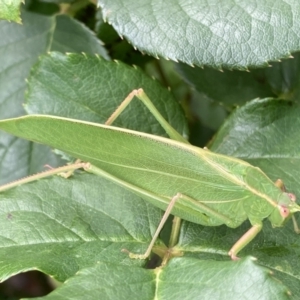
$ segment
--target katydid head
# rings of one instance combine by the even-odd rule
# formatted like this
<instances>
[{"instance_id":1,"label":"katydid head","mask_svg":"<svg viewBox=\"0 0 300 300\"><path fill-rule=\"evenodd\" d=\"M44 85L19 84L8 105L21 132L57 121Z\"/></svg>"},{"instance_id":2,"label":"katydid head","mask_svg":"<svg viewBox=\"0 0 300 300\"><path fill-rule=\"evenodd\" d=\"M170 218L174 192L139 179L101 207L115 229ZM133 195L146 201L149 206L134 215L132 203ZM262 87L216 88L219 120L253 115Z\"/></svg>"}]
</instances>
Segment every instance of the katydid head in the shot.
<instances>
[{"instance_id":1,"label":"katydid head","mask_svg":"<svg viewBox=\"0 0 300 300\"><path fill-rule=\"evenodd\" d=\"M283 226L286 221L296 212L300 211L300 206L296 204L296 196L293 194L284 192L280 197L277 207L274 210L269 217L269 219L273 227L278 227Z\"/></svg>"}]
</instances>

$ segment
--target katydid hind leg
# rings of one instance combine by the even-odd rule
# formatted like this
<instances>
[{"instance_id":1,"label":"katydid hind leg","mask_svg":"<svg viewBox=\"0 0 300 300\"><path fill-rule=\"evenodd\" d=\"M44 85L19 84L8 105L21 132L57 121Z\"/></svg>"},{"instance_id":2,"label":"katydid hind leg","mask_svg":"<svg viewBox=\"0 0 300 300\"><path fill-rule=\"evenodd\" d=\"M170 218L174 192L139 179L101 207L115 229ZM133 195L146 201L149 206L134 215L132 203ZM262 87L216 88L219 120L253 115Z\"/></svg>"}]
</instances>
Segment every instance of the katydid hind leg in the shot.
<instances>
[{"instance_id":1,"label":"katydid hind leg","mask_svg":"<svg viewBox=\"0 0 300 300\"><path fill-rule=\"evenodd\" d=\"M192 210L197 211L197 218L202 221L198 223L207 226L214 226L218 225L225 224L229 227L233 227L233 228L237 226L236 222L229 217L219 212L203 203L202 202L183 194L180 194L180 199L182 203L186 208L190 208ZM216 222L213 221L217 221L218 224L212 224Z\"/></svg>"},{"instance_id":2,"label":"katydid hind leg","mask_svg":"<svg viewBox=\"0 0 300 300\"><path fill-rule=\"evenodd\" d=\"M238 240L233 246L228 253L232 260L236 260L238 259L237 254L247 245L252 241L261 230L263 225L261 224L263 223L258 223L256 224L255 224Z\"/></svg>"}]
</instances>

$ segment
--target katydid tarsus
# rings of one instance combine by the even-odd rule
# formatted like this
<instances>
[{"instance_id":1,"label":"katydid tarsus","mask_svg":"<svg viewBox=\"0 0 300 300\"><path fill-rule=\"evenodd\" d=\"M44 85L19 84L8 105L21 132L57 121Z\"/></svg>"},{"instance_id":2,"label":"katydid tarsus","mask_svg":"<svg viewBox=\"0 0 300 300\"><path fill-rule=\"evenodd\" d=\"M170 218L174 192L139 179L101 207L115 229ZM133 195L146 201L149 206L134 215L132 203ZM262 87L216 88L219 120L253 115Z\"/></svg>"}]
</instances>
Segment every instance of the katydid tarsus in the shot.
<instances>
[{"instance_id":1,"label":"katydid tarsus","mask_svg":"<svg viewBox=\"0 0 300 300\"><path fill-rule=\"evenodd\" d=\"M166 219L170 213L176 216L172 237L176 235L180 218L206 226L218 226L224 224L232 228L236 228L248 218L252 226L233 246L228 253L232 259L237 259L237 253L247 245L262 229L263 219L268 218L274 227L282 226L295 212L300 211L300 207L296 204L294 195L286 192L281 181L274 183L259 169L242 160L214 153L191 145L163 118L143 91L139 89L132 92L104 125L52 116L40 115L34 115L0 121L0 129L29 140L48 145L54 148L59 149L87 163L79 163L65 167L67 171L83 167L86 171L96 174L112 181L132 191L166 212L145 254L141 255L129 254L135 258L145 258L149 255L155 241ZM126 107L135 96L140 99L148 108L168 134L170 139L116 127L110 125ZM6 186L0 187L0 191L22 183L22 180ZM293 217L295 232L299 231ZM176 239L172 238L170 246L174 246Z\"/></svg>"}]
</instances>

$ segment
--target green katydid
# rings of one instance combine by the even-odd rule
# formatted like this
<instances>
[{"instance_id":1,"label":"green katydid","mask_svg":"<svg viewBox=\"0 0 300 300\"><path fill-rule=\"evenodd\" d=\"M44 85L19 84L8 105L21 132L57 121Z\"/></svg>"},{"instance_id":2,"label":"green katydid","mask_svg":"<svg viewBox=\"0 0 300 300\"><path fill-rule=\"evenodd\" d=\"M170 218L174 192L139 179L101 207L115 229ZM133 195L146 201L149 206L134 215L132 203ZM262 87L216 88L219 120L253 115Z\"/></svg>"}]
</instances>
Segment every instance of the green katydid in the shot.
<instances>
[{"instance_id":1,"label":"green katydid","mask_svg":"<svg viewBox=\"0 0 300 300\"><path fill-rule=\"evenodd\" d=\"M258 168L238 159L214 153L191 145L174 129L167 122L157 110L142 89L134 90L124 101L107 122L108 125L103 125L58 117L42 115L34 115L0 121L0 129L26 139L51 146L89 163L80 163L60 169L59 172L76 169L82 167L88 171L104 177L134 192L166 212L145 254L141 255L129 254L133 258L146 258L150 253L152 247L167 216L171 213L180 218L207 226L216 226L224 224L232 228L237 227L248 218L252 226L233 246L229 252L230 258L235 259L238 252L248 244L259 232L262 228L262 220L268 217L274 227L280 226L296 212L300 211L300 207L295 202L295 196L286 192L281 181L275 184ZM125 108L135 95L145 104L168 134L170 139L125 129L114 127L110 125ZM10 185L0 187L0 191L21 183L17 182ZM295 231L299 231L293 217Z\"/></svg>"}]
</instances>

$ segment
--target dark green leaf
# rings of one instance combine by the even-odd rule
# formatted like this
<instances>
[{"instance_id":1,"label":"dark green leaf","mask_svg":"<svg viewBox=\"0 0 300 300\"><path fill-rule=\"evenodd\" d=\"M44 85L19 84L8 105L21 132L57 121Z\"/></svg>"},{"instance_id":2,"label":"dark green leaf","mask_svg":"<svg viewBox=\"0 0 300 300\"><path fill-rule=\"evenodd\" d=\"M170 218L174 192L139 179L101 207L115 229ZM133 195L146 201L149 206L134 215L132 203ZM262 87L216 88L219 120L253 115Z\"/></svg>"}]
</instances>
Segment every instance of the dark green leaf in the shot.
<instances>
[{"instance_id":1,"label":"dark green leaf","mask_svg":"<svg viewBox=\"0 0 300 300\"><path fill-rule=\"evenodd\" d=\"M134 250L136 246L145 247L153 234L161 217L161 211L150 204L146 203L138 197L108 181L93 175L84 174L65 179L58 177L54 177L34 182L0 194L0 258L1 281L21 271L37 269L55 277L58 281L63 281L72 276L79 270L85 267L94 265L98 261L106 261L129 265L143 264L143 261L133 260L129 258L127 254L120 251L124 248Z\"/></svg>"},{"instance_id":2,"label":"dark green leaf","mask_svg":"<svg viewBox=\"0 0 300 300\"><path fill-rule=\"evenodd\" d=\"M299 0L291 0L287 1L281 0L250 1L246 0L235 1L229 0L217 1L193 0L189 1L171 0L164 1L156 0L144 1L142 5L132 0L99 0L98 2L102 8L104 19L111 23L120 35L125 37L137 48L154 56L160 56L192 65L205 65L220 69L224 67L232 69L246 69L250 67L267 66L269 61L289 57L291 52L300 51L300 21L299 17L300 5Z\"/></svg>"},{"instance_id":3,"label":"dark green leaf","mask_svg":"<svg viewBox=\"0 0 300 300\"><path fill-rule=\"evenodd\" d=\"M207 68L202 69L198 67L194 68L181 64L177 68L185 81L195 88L198 92L203 93L214 101L218 102L230 107L233 105L241 105L248 101L256 98L275 97L298 101L300 93L300 83L299 79L300 69L300 53L295 53L293 59L284 60L281 62L271 63L270 67L258 70L251 70L250 72L230 71L226 71L222 72Z\"/></svg>"},{"instance_id":4,"label":"dark green leaf","mask_svg":"<svg viewBox=\"0 0 300 300\"><path fill-rule=\"evenodd\" d=\"M204 261L187 258L178 258L173 260L164 268L160 268L153 271L145 270L135 267L123 266L105 263L101 263L93 267L82 270L75 276L69 280L66 284L47 296L39 299L56 300L79 299L85 298L86 299L141 299L145 300L150 299L178 300L187 299L201 299L205 300L218 299L224 299L241 300L245 299L262 300L270 299L275 300L290 299L288 291L281 283L274 279L268 270L258 266L249 258L236 262L224 262Z\"/></svg>"},{"instance_id":5,"label":"dark green leaf","mask_svg":"<svg viewBox=\"0 0 300 300\"><path fill-rule=\"evenodd\" d=\"M247 101L260 97L262 98L275 96L270 87L265 76L264 69L260 70L255 70L250 72L232 71L224 70L224 72L208 68L203 69L198 67L193 68L183 64L179 64L178 70L184 79L199 92L204 94L217 103L222 103L227 106L243 104Z\"/></svg>"},{"instance_id":6,"label":"dark green leaf","mask_svg":"<svg viewBox=\"0 0 300 300\"><path fill-rule=\"evenodd\" d=\"M133 89L143 88L166 119L182 134L187 135L186 122L182 111L170 92L162 87L158 82L148 77L138 68L130 67L120 62L110 62L95 56L90 56L75 54L65 55L57 53L51 53L50 55L42 57L33 70L29 82L26 109L31 114L35 113L56 115L95 122L104 123ZM165 135L164 131L140 100L135 99L125 110L113 125L157 134Z\"/></svg>"}]
</instances>

